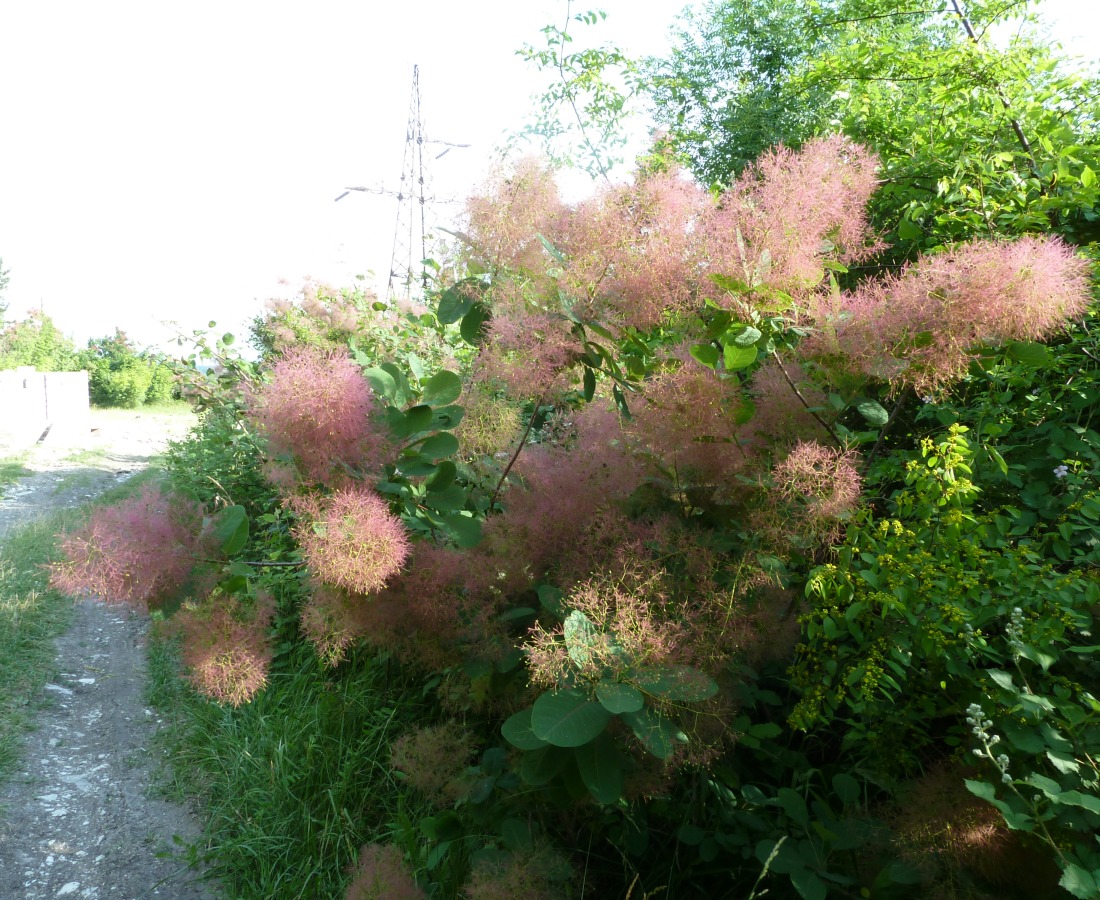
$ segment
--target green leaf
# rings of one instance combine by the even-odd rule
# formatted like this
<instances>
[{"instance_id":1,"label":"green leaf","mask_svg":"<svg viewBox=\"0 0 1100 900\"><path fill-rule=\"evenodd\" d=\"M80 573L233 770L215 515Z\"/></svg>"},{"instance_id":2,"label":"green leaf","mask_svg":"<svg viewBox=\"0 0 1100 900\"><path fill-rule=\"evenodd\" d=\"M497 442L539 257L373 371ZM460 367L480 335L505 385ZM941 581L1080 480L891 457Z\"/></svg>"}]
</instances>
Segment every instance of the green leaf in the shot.
<instances>
[{"instance_id":1,"label":"green leaf","mask_svg":"<svg viewBox=\"0 0 1100 900\"><path fill-rule=\"evenodd\" d=\"M633 679L633 683L644 692L663 699L691 702L700 702L714 696L718 690L718 686L709 676L695 668L682 666L656 667L639 671Z\"/></svg>"},{"instance_id":2,"label":"green leaf","mask_svg":"<svg viewBox=\"0 0 1100 900\"><path fill-rule=\"evenodd\" d=\"M463 316L460 326L461 337L468 343L475 346L481 342L485 332L485 324L492 317L488 307L481 303L477 303Z\"/></svg>"},{"instance_id":3,"label":"green leaf","mask_svg":"<svg viewBox=\"0 0 1100 900\"><path fill-rule=\"evenodd\" d=\"M591 658L590 649L599 638L600 633L583 612L574 609L567 617L564 624L564 638L568 653L571 659L578 667L582 668L588 664Z\"/></svg>"},{"instance_id":4,"label":"green leaf","mask_svg":"<svg viewBox=\"0 0 1100 900\"><path fill-rule=\"evenodd\" d=\"M791 870L789 877L792 884L804 900L825 900L828 892L825 882L814 872L805 868Z\"/></svg>"},{"instance_id":5,"label":"green leaf","mask_svg":"<svg viewBox=\"0 0 1100 900\"><path fill-rule=\"evenodd\" d=\"M541 606L547 611L561 619L564 619L566 614L562 601L564 596L562 591L554 585L542 583L536 586L536 590Z\"/></svg>"},{"instance_id":6,"label":"green leaf","mask_svg":"<svg viewBox=\"0 0 1100 900\"><path fill-rule=\"evenodd\" d=\"M462 381L458 375L448 370L441 370L431 377L425 386L421 398L421 403L433 406L442 406L453 403L461 395L462 387Z\"/></svg>"},{"instance_id":7,"label":"green leaf","mask_svg":"<svg viewBox=\"0 0 1100 900\"><path fill-rule=\"evenodd\" d=\"M856 409L864 418L869 424L879 427L886 425L889 420L889 413L876 401L867 399L856 404Z\"/></svg>"},{"instance_id":8,"label":"green leaf","mask_svg":"<svg viewBox=\"0 0 1100 900\"><path fill-rule=\"evenodd\" d=\"M1008 474L1008 468L1007 464L997 449L989 445L985 445L985 450L1004 476Z\"/></svg>"},{"instance_id":9,"label":"green leaf","mask_svg":"<svg viewBox=\"0 0 1100 900\"><path fill-rule=\"evenodd\" d=\"M541 694L532 706L531 727L534 734L549 743L559 747L579 747L595 739L605 729L612 715L598 703L591 701L585 693L575 688Z\"/></svg>"},{"instance_id":10,"label":"green leaf","mask_svg":"<svg viewBox=\"0 0 1100 900\"><path fill-rule=\"evenodd\" d=\"M1082 170L1080 180L1083 187L1089 188L1095 185L1097 181L1097 177L1095 172L1090 166L1085 165Z\"/></svg>"},{"instance_id":11,"label":"green leaf","mask_svg":"<svg viewBox=\"0 0 1100 900\"><path fill-rule=\"evenodd\" d=\"M232 576L246 578L255 577L256 573L254 567L240 561L232 561L227 568L228 573Z\"/></svg>"},{"instance_id":12,"label":"green leaf","mask_svg":"<svg viewBox=\"0 0 1100 900\"><path fill-rule=\"evenodd\" d=\"M1086 809L1096 814L1100 815L1100 797L1090 794L1084 794L1075 790L1071 790L1060 793L1057 798L1059 803L1077 806Z\"/></svg>"},{"instance_id":13,"label":"green leaf","mask_svg":"<svg viewBox=\"0 0 1100 900\"><path fill-rule=\"evenodd\" d=\"M633 712L640 710L644 705L644 697L641 692L631 685L619 682L601 681L596 685L596 694L599 701L608 711L614 714Z\"/></svg>"},{"instance_id":14,"label":"green leaf","mask_svg":"<svg viewBox=\"0 0 1100 900\"><path fill-rule=\"evenodd\" d=\"M362 374L367 380L375 394L396 405L397 383L390 373L378 367L372 367L364 370Z\"/></svg>"},{"instance_id":15,"label":"green leaf","mask_svg":"<svg viewBox=\"0 0 1100 900\"><path fill-rule=\"evenodd\" d=\"M434 460L439 460L451 456L459 450L459 440L452 434L448 432L437 432L424 440L417 449L420 453Z\"/></svg>"},{"instance_id":16,"label":"green leaf","mask_svg":"<svg viewBox=\"0 0 1100 900\"><path fill-rule=\"evenodd\" d=\"M616 803L622 796L624 784L624 776L622 758L612 739L604 733L596 739L578 748L576 752L577 766L582 780L592 796L598 803L609 804Z\"/></svg>"},{"instance_id":17,"label":"green leaf","mask_svg":"<svg viewBox=\"0 0 1100 900\"><path fill-rule=\"evenodd\" d=\"M453 484L443 490L426 493L423 500L424 505L434 510L445 511L460 510L465 506L467 499L467 492L461 485Z\"/></svg>"},{"instance_id":18,"label":"green leaf","mask_svg":"<svg viewBox=\"0 0 1100 900\"><path fill-rule=\"evenodd\" d=\"M520 766L520 775L527 784L538 787L549 783L569 762L572 755L554 746L545 746L525 753Z\"/></svg>"},{"instance_id":19,"label":"green leaf","mask_svg":"<svg viewBox=\"0 0 1100 900\"><path fill-rule=\"evenodd\" d=\"M417 405L404 412L394 416L390 419L392 430L398 438L406 438L411 437L429 428L432 421L432 410L430 406L422 405Z\"/></svg>"},{"instance_id":20,"label":"green leaf","mask_svg":"<svg viewBox=\"0 0 1100 900\"><path fill-rule=\"evenodd\" d=\"M585 366L583 378L583 394L586 402L591 402L594 396L596 384L596 379L594 370L590 366Z\"/></svg>"},{"instance_id":21,"label":"green leaf","mask_svg":"<svg viewBox=\"0 0 1100 900\"><path fill-rule=\"evenodd\" d=\"M649 752L660 759L668 759L674 750L676 741L680 739L680 732L676 725L668 719L645 708L632 713L621 714L622 721L626 723Z\"/></svg>"},{"instance_id":22,"label":"green leaf","mask_svg":"<svg viewBox=\"0 0 1100 900\"><path fill-rule=\"evenodd\" d=\"M226 556L232 556L240 552L247 543L249 534L249 525L248 518L245 508L239 505L232 505L218 511L212 518L214 529L214 535L218 542L221 550Z\"/></svg>"},{"instance_id":23,"label":"green leaf","mask_svg":"<svg viewBox=\"0 0 1100 900\"><path fill-rule=\"evenodd\" d=\"M908 219L902 218L898 224L898 235L902 240L909 241L914 241L919 239L923 236L923 232L921 228Z\"/></svg>"},{"instance_id":24,"label":"green leaf","mask_svg":"<svg viewBox=\"0 0 1100 900\"><path fill-rule=\"evenodd\" d=\"M501 822L500 831L502 842L507 849L517 853L528 851L533 847L533 838L530 825L525 821L514 817L505 819Z\"/></svg>"},{"instance_id":25,"label":"green leaf","mask_svg":"<svg viewBox=\"0 0 1100 900\"><path fill-rule=\"evenodd\" d=\"M539 240L548 253L561 265L565 265L566 259L558 249L543 235L539 232L538 236Z\"/></svg>"},{"instance_id":26,"label":"green leaf","mask_svg":"<svg viewBox=\"0 0 1100 900\"><path fill-rule=\"evenodd\" d=\"M408 402L411 392L410 386L404 372L395 364L391 362L386 362L381 364L378 368L387 373L393 378L395 385L395 393L392 401L395 406L402 407Z\"/></svg>"},{"instance_id":27,"label":"green leaf","mask_svg":"<svg viewBox=\"0 0 1100 900\"><path fill-rule=\"evenodd\" d=\"M425 483L425 487L427 491L441 491L451 486L454 482L457 476L457 466L453 461L445 460L439 463L434 474L429 477Z\"/></svg>"},{"instance_id":28,"label":"green leaf","mask_svg":"<svg viewBox=\"0 0 1100 900\"><path fill-rule=\"evenodd\" d=\"M464 415L464 407L457 405L450 405L446 406L434 408L431 429L436 430L451 430L458 426L461 422Z\"/></svg>"},{"instance_id":29,"label":"green leaf","mask_svg":"<svg viewBox=\"0 0 1100 900\"><path fill-rule=\"evenodd\" d=\"M455 813L449 810L441 813L437 816L424 818L420 822L420 829L429 840L436 841L449 841L454 840L462 836L464 830L461 821Z\"/></svg>"},{"instance_id":30,"label":"green leaf","mask_svg":"<svg viewBox=\"0 0 1100 900\"><path fill-rule=\"evenodd\" d=\"M805 799L801 794L789 787L782 787L777 794L777 800L780 806L793 821L805 828L809 826L809 812Z\"/></svg>"},{"instance_id":31,"label":"green leaf","mask_svg":"<svg viewBox=\"0 0 1100 900\"><path fill-rule=\"evenodd\" d=\"M720 354L718 349L711 344L693 345L690 349L691 356L697 361L703 365L711 369L715 368L719 359Z\"/></svg>"},{"instance_id":32,"label":"green leaf","mask_svg":"<svg viewBox=\"0 0 1100 900\"><path fill-rule=\"evenodd\" d=\"M730 329L727 333L723 343L727 343L731 342L740 347L749 347L754 345L759 341L762 336L762 332L753 326L741 324Z\"/></svg>"},{"instance_id":33,"label":"green leaf","mask_svg":"<svg viewBox=\"0 0 1100 900\"><path fill-rule=\"evenodd\" d=\"M483 291L484 285L480 279L472 278L466 278L449 287L441 294L436 316L442 325L451 324L458 321L466 315L476 302L476 295Z\"/></svg>"},{"instance_id":34,"label":"green leaf","mask_svg":"<svg viewBox=\"0 0 1100 900\"><path fill-rule=\"evenodd\" d=\"M860 785L856 778L846 773L837 773L832 779L833 790L844 806L854 805L860 800L861 794Z\"/></svg>"},{"instance_id":35,"label":"green leaf","mask_svg":"<svg viewBox=\"0 0 1100 900\"><path fill-rule=\"evenodd\" d=\"M1058 884L1076 898L1096 898L1100 892L1100 888L1094 875L1087 870L1071 862L1066 862L1064 872Z\"/></svg>"},{"instance_id":36,"label":"green leaf","mask_svg":"<svg viewBox=\"0 0 1100 900\"><path fill-rule=\"evenodd\" d=\"M732 343L724 345L723 354L726 371L735 371L751 365L757 358L758 350L755 345L744 347Z\"/></svg>"},{"instance_id":37,"label":"green leaf","mask_svg":"<svg viewBox=\"0 0 1100 900\"><path fill-rule=\"evenodd\" d=\"M438 468L435 462L430 458L418 453L410 453L402 456L397 462L397 468L401 474L411 477L417 477L430 476L437 472ZM391 493L395 491L384 491Z\"/></svg>"},{"instance_id":38,"label":"green leaf","mask_svg":"<svg viewBox=\"0 0 1100 900\"><path fill-rule=\"evenodd\" d=\"M1008 357L1014 361L1023 363L1032 366L1045 366L1051 362L1051 353L1045 345L1034 342L1025 342L1013 341L1008 344L1006 350Z\"/></svg>"},{"instance_id":39,"label":"green leaf","mask_svg":"<svg viewBox=\"0 0 1100 900\"><path fill-rule=\"evenodd\" d=\"M501 733L508 742L519 749L527 751L549 746L548 742L538 737L531 729L531 709L525 709L510 716L501 727Z\"/></svg>"},{"instance_id":40,"label":"green leaf","mask_svg":"<svg viewBox=\"0 0 1100 900\"><path fill-rule=\"evenodd\" d=\"M450 534L459 548L467 549L475 546L480 542L482 535L482 529L480 521L472 517L456 513L442 516L443 525Z\"/></svg>"}]
</instances>

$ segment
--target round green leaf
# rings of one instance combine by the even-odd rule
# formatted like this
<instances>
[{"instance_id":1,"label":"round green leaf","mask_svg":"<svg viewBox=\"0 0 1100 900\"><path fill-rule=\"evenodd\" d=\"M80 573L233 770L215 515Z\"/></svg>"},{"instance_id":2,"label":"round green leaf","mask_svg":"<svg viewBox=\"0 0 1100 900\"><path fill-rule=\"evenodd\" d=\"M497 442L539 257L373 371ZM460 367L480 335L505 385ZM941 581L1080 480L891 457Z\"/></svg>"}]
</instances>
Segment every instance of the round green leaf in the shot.
<instances>
[{"instance_id":1,"label":"round green leaf","mask_svg":"<svg viewBox=\"0 0 1100 900\"><path fill-rule=\"evenodd\" d=\"M717 364L719 357L719 352L717 348L710 344L693 345L690 349L690 353L693 358L703 365L713 370Z\"/></svg>"},{"instance_id":2,"label":"round green leaf","mask_svg":"<svg viewBox=\"0 0 1100 900\"><path fill-rule=\"evenodd\" d=\"M634 684L644 692L664 699L688 702L700 702L713 696L718 690L717 684L708 676L697 669L687 666L666 666L642 670L633 679Z\"/></svg>"},{"instance_id":3,"label":"round green leaf","mask_svg":"<svg viewBox=\"0 0 1100 900\"><path fill-rule=\"evenodd\" d=\"M441 324L451 324L460 320L471 309L482 286L480 279L468 278L455 283L442 293L437 310L436 315Z\"/></svg>"},{"instance_id":4,"label":"round green leaf","mask_svg":"<svg viewBox=\"0 0 1100 900\"><path fill-rule=\"evenodd\" d=\"M734 371L747 367L755 361L758 355L757 347L753 345L742 347L730 342L723 347L725 367L727 371Z\"/></svg>"},{"instance_id":5,"label":"round green leaf","mask_svg":"<svg viewBox=\"0 0 1100 900\"><path fill-rule=\"evenodd\" d=\"M560 691L544 693L534 703L531 715L531 727L534 734L543 740L558 747L579 747L595 739L604 730L612 715L600 704L590 700L586 694L576 689L568 689Z\"/></svg>"},{"instance_id":6,"label":"round green leaf","mask_svg":"<svg viewBox=\"0 0 1100 900\"><path fill-rule=\"evenodd\" d=\"M625 683L601 681L596 687L596 694L602 706L613 714L636 712L644 706L644 697L641 692L631 685Z\"/></svg>"},{"instance_id":7,"label":"round green leaf","mask_svg":"<svg viewBox=\"0 0 1100 900\"><path fill-rule=\"evenodd\" d=\"M502 725L501 732L505 739L511 744L521 750L534 750L548 746L547 742L535 735L531 729L531 718L532 710L525 709L509 717Z\"/></svg>"},{"instance_id":8,"label":"round green leaf","mask_svg":"<svg viewBox=\"0 0 1100 900\"><path fill-rule=\"evenodd\" d=\"M739 347L746 348L756 344L762 336L762 332L758 329L749 325L740 324L728 332L727 336L732 338L732 343Z\"/></svg>"},{"instance_id":9,"label":"round green leaf","mask_svg":"<svg viewBox=\"0 0 1100 900\"><path fill-rule=\"evenodd\" d=\"M450 487L454 482L457 475L457 466L453 461L447 460L440 462L435 472L425 483L425 487L427 491L441 491Z\"/></svg>"},{"instance_id":10,"label":"round green leaf","mask_svg":"<svg viewBox=\"0 0 1100 900\"><path fill-rule=\"evenodd\" d=\"M675 742L681 738L679 729L669 720L644 708L635 712L622 714L621 718L626 723L649 752L661 759L668 759L674 750Z\"/></svg>"},{"instance_id":11,"label":"round green leaf","mask_svg":"<svg viewBox=\"0 0 1100 900\"><path fill-rule=\"evenodd\" d=\"M485 330L485 325L492 316L485 305L477 303L463 316L460 325L460 333L463 339L468 343L476 345L480 342Z\"/></svg>"},{"instance_id":12,"label":"round green leaf","mask_svg":"<svg viewBox=\"0 0 1100 900\"><path fill-rule=\"evenodd\" d=\"M856 408L866 421L871 425L880 427L886 425L889 420L889 413L877 402L873 400L865 400L856 404Z\"/></svg>"},{"instance_id":13,"label":"round green leaf","mask_svg":"<svg viewBox=\"0 0 1100 900\"><path fill-rule=\"evenodd\" d=\"M579 667L585 667L591 658L591 648L599 636L599 632L582 611L574 610L567 617L564 624L564 638L568 653L572 661Z\"/></svg>"},{"instance_id":14,"label":"round green leaf","mask_svg":"<svg viewBox=\"0 0 1100 900\"><path fill-rule=\"evenodd\" d=\"M239 505L234 505L223 508L213 518L215 536L223 553L227 556L232 556L241 551L247 542L249 533L249 526L247 514L244 507Z\"/></svg>"},{"instance_id":15,"label":"round green leaf","mask_svg":"<svg viewBox=\"0 0 1100 900\"><path fill-rule=\"evenodd\" d=\"M424 388L421 399L421 403L433 406L442 406L453 403L460 396L462 389L462 383L460 377L452 371L443 370L433 375Z\"/></svg>"},{"instance_id":16,"label":"round green leaf","mask_svg":"<svg viewBox=\"0 0 1100 900\"><path fill-rule=\"evenodd\" d=\"M458 439L452 434L448 432L437 432L426 439L420 444L419 451L424 455L437 460L453 455L459 448Z\"/></svg>"},{"instance_id":17,"label":"round green leaf","mask_svg":"<svg viewBox=\"0 0 1100 900\"><path fill-rule=\"evenodd\" d=\"M615 745L608 735L601 735L598 739L578 748L576 752L577 765L582 780L592 796L598 803L609 804L617 802L622 796L624 784L624 775L621 755Z\"/></svg>"}]
</instances>

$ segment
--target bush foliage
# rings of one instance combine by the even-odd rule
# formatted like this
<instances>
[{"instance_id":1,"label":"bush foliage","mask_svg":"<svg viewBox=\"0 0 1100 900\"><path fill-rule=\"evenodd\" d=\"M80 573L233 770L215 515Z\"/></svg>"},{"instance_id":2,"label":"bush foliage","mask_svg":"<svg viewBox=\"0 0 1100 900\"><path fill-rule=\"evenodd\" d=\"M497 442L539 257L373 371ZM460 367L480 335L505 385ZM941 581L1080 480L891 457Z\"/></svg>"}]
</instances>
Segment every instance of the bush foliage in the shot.
<instances>
[{"instance_id":1,"label":"bush foliage","mask_svg":"<svg viewBox=\"0 0 1100 900\"><path fill-rule=\"evenodd\" d=\"M348 896L580 897L586 890L676 896L972 896L1100 895L1097 650L1090 636L1098 589L1097 349L1089 264L1058 238L984 240L921 256L896 275L842 290L837 277L881 249L865 214L875 188L875 155L840 137L767 152L717 196L665 166L571 206L559 198L551 173L531 160L500 172L471 203L453 278L439 282L423 309L314 285L298 304L273 308L255 324L256 366L219 349L224 365L187 388L206 411L198 432L169 455L169 483L183 499L168 507L150 493L68 535L55 584L98 586L119 602L154 602L175 613L191 684L245 722L249 703L328 703L292 690L306 645L335 691L373 666L423 678L422 698L401 736L379 736L367 782L408 797L385 807L388 822L346 825L365 845ZM126 548L151 533L164 551L133 554ZM190 547L191 572L165 576ZM1036 859L1025 874L998 861Z\"/></svg>"}]
</instances>

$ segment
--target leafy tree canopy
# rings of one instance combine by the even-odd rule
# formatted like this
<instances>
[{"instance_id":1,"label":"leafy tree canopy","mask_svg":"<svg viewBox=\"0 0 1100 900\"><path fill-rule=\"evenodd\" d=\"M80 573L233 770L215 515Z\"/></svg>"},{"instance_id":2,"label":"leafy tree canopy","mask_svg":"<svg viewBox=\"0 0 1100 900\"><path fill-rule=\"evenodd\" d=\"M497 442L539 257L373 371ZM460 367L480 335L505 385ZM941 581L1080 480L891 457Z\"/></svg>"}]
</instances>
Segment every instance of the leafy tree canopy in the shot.
<instances>
[{"instance_id":1,"label":"leafy tree canopy","mask_svg":"<svg viewBox=\"0 0 1100 900\"><path fill-rule=\"evenodd\" d=\"M1100 80L1067 71L1056 49L1024 27L1002 47L990 39L1021 13L1020 4L994 2L906 4L876 0L710 0L682 17L677 44L668 57L649 60L646 67L656 118L689 168L707 183L726 184L766 147L780 142L797 147L812 136L838 130L874 149L883 161L882 185L872 215L898 256L973 237L1053 230L1080 244L1100 236L1096 214Z\"/></svg>"}]
</instances>

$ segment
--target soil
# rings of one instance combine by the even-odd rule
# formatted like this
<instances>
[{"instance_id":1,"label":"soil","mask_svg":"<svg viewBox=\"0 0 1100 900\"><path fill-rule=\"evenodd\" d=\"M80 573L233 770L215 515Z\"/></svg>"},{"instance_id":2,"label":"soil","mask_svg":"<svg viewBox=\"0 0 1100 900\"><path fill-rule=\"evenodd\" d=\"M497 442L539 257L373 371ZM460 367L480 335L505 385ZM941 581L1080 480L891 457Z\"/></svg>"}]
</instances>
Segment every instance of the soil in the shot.
<instances>
[{"instance_id":1,"label":"soil","mask_svg":"<svg viewBox=\"0 0 1100 900\"><path fill-rule=\"evenodd\" d=\"M41 900L67 897L86 900L208 900L217 894L188 863L183 851L199 834L199 825L185 808L157 798L153 784L156 768L152 743L160 720L143 704L146 620L134 613L90 599L77 602L73 627L57 641L57 674L42 692L36 730L27 737L23 768L10 783L0 786L0 899ZM0 533L51 510L78 505L144 468L170 437L181 436L193 422L184 415L93 410L92 433L81 447L51 445L48 438L30 451L24 463L34 474L7 488L0 502Z\"/></svg>"}]
</instances>

